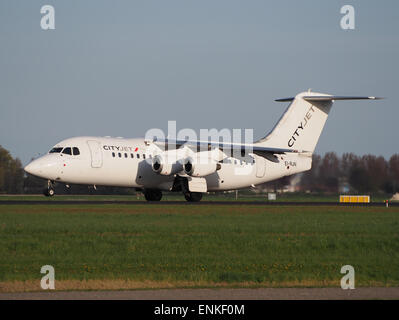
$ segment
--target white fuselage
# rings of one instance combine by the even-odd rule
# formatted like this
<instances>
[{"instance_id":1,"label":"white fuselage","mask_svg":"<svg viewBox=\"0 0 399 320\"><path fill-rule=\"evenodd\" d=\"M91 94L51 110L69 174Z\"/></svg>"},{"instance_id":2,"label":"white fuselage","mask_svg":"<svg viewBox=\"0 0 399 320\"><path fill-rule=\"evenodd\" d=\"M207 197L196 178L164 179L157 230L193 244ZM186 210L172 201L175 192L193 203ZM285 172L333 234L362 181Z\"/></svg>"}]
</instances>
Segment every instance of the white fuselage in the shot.
<instances>
[{"instance_id":1,"label":"white fuselage","mask_svg":"<svg viewBox=\"0 0 399 320\"><path fill-rule=\"evenodd\" d=\"M67 184L76 184L129 187L144 189L172 190L176 174L162 175L153 171L150 160L157 154L164 152L152 142L146 142L143 138L133 139L102 137L75 137L60 142L53 148L64 151L49 153L35 160L26 166L25 171L42 178ZM243 188L259 184L310 169L311 165L311 158L294 154L283 154L278 156L278 162L269 161L265 158L252 154L241 157L229 157L223 153L220 169L213 173L200 178L206 179L206 191L230 190ZM69 147L73 150L78 150L78 155L69 154L64 152ZM187 147L182 148L187 148L186 155L194 152ZM187 176L184 172L176 173L182 177Z\"/></svg>"}]
</instances>

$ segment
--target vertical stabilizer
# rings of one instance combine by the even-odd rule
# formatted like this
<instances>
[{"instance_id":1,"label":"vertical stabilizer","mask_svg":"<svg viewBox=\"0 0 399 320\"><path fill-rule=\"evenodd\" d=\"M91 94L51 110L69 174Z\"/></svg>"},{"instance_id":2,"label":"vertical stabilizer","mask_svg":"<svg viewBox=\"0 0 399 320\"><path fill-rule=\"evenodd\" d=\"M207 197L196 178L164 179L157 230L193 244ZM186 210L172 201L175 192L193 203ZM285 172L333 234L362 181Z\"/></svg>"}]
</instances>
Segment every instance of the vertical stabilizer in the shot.
<instances>
[{"instance_id":1,"label":"vertical stabilizer","mask_svg":"<svg viewBox=\"0 0 399 320\"><path fill-rule=\"evenodd\" d=\"M323 129L333 102L329 95L318 93L304 92L299 94L294 98L281 99L276 101L292 101L286 111L271 132L264 138L256 142L256 145L267 147L292 148L299 150L303 150L313 152ZM316 101L307 101L305 99L313 96L318 97L326 97L326 100Z\"/></svg>"}]
</instances>

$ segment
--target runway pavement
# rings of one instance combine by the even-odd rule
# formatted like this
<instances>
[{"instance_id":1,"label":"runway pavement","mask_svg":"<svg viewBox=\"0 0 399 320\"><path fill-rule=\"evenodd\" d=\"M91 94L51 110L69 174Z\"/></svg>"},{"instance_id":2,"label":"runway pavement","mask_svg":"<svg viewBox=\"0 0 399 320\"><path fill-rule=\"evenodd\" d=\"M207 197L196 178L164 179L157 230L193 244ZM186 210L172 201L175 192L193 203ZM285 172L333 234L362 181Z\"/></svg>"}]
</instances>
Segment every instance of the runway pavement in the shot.
<instances>
[{"instance_id":1,"label":"runway pavement","mask_svg":"<svg viewBox=\"0 0 399 320\"><path fill-rule=\"evenodd\" d=\"M22 293L0 293L0 300L82 300L322 300L375 299L399 300L399 287L379 287L377 288L358 288L351 290L344 290L340 288L272 288L240 289L176 289L142 290L108 291L54 291Z\"/></svg>"},{"instance_id":2,"label":"runway pavement","mask_svg":"<svg viewBox=\"0 0 399 320\"><path fill-rule=\"evenodd\" d=\"M165 201L153 202L133 200L132 201L118 200L52 200L0 200L0 205L88 205L111 204L138 205L192 205L196 206L201 205L211 205L228 206L232 205L259 206L344 206L355 207L353 206L362 207L382 207L386 204L382 202L360 203L350 203L328 202L287 202L257 201L239 201L234 200L230 201L204 201L198 202L176 201ZM389 206L399 207L399 202L390 203Z\"/></svg>"}]
</instances>

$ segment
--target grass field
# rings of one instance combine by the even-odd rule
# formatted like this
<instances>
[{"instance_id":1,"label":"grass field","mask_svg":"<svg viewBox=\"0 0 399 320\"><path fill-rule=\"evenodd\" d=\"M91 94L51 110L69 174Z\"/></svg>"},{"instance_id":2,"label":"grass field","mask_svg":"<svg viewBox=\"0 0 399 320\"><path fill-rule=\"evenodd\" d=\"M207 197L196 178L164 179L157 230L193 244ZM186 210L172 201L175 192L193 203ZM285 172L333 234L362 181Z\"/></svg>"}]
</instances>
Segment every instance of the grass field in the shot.
<instances>
[{"instance_id":1,"label":"grass field","mask_svg":"<svg viewBox=\"0 0 399 320\"><path fill-rule=\"evenodd\" d=\"M54 206L0 205L0 291L40 290L40 268L44 265L54 265L57 289L105 289L170 287L257 286L291 287L304 286L309 287L340 286L340 270L343 265L353 265L356 273L356 286L399 286L399 208L275 206L211 206L160 205L64 205Z\"/></svg>"}]
</instances>

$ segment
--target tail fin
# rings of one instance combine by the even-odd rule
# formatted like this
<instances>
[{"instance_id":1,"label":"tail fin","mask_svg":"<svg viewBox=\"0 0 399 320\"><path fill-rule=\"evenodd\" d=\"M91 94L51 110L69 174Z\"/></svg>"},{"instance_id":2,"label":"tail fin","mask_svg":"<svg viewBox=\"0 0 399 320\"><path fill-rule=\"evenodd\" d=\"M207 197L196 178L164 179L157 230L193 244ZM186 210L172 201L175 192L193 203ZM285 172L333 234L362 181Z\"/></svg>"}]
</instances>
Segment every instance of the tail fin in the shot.
<instances>
[{"instance_id":1,"label":"tail fin","mask_svg":"<svg viewBox=\"0 0 399 320\"><path fill-rule=\"evenodd\" d=\"M286 111L270 133L265 137L256 142L255 145L266 147L290 148L309 152L313 153L323 129L334 100L355 100L364 99L375 100L381 98L373 97L356 97L334 96L320 93L308 92L303 92L294 97L275 100L280 102L291 101Z\"/></svg>"}]
</instances>

